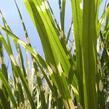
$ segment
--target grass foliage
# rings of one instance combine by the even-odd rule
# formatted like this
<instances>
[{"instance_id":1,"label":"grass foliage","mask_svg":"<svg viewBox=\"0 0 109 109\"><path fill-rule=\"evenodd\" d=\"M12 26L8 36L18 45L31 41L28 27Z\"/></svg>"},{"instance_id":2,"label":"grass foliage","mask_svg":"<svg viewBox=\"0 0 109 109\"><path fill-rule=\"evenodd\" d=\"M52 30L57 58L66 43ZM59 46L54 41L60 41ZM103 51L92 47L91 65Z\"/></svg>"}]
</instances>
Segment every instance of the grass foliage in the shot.
<instances>
[{"instance_id":1,"label":"grass foliage","mask_svg":"<svg viewBox=\"0 0 109 109\"><path fill-rule=\"evenodd\" d=\"M1 10L0 12L2 21L3 21L3 25L0 25L0 109L109 109L109 85L109 23L109 6L107 1L104 8L103 13L99 17L99 10L103 0L70 0L72 11L71 15L72 17L72 21L67 30L67 34L65 31L66 27L65 24L66 10L66 6L67 0L59 0L60 22L55 18L54 11L51 6L48 0L23 0L28 12L37 31L43 48L44 56L42 56L34 49L29 41L29 36L20 10L16 0L14 0L16 5L24 32L25 41L19 38L19 36L15 34L8 24ZM10 76L8 66L5 61L6 58L5 53L9 56L9 64L11 65L12 73ZM11 43L13 41L17 54L17 60L15 57L15 52ZM26 54L26 61L21 47L24 47Z\"/></svg>"}]
</instances>

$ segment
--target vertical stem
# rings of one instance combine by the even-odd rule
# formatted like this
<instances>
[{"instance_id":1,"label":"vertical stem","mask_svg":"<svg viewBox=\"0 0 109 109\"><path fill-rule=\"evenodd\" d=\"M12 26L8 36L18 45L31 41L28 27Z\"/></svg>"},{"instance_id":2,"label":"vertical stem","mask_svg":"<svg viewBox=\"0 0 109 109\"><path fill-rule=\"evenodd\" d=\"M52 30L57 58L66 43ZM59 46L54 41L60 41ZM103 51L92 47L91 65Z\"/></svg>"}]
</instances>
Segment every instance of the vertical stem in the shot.
<instances>
[{"instance_id":1,"label":"vertical stem","mask_svg":"<svg viewBox=\"0 0 109 109\"><path fill-rule=\"evenodd\" d=\"M65 109L75 109L75 107L72 100L70 99L66 100L64 100Z\"/></svg>"},{"instance_id":2,"label":"vertical stem","mask_svg":"<svg viewBox=\"0 0 109 109\"><path fill-rule=\"evenodd\" d=\"M82 43L82 53L83 69L83 76L84 92L84 99L85 109L97 109L97 103L96 90L95 86L96 82L96 36L97 38L96 33L96 17L95 4L95 0L84 0L83 15L83 26Z\"/></svg>"}]
</instances>

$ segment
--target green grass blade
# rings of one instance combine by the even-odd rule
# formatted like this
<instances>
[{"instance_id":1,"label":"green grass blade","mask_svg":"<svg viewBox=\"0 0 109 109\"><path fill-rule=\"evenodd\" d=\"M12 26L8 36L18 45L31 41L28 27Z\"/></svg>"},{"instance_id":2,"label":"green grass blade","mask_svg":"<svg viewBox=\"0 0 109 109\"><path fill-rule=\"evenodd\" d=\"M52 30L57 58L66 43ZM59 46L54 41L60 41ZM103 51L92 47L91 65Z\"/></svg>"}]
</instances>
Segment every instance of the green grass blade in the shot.
<instances>
[{"instance_id":1,"label":"green grass blade","mask_svg":"<svg viewBox=\"0 0 109 109\"><path fill-rule=\"evenodd\" d=\"M16 0L14 0L17 10L19 14L20 19L22 24L23 29L25 33L25 37L26 37L28 41L29 39L27 38L29 38L26 27L23 20L22 15L19 8L17 3Z\"/></svg>"},{"instance_id":2,"label":"green grass blade","mask_svg":"<svg viewBox=\"0 0 109 109\"><path fill-rule=\"evenodd\" d=\"M106 13L106 27L108 30L109 26L109 3L108 3L107 7L106 10L107 8Z\"/></svg>"},{"instance_id":3,"label":"green grass blade","mask_svg":"<svg viewBox=\"0 0 109 109\"><path fill-rule=\"evenodd\" d=\"M12 93L12 92L7 80L5 78L1 70L0 71L0 78L3 82L7 91L8 94L12 102L14 107L17 107L17 104L13 94Z\"/></svg>"},{"instance_id":4,"label":"green grass blade","mask_svg":"<svg viewBox=\"0 0 109 109\"><path fill-rule=\"evenodd\" d=\"M95 89L96 81L96 75L97 71L96 64L96 45L97 41L96 26L96 7L95 0L90 0L92 1L86 0L84 0L83 5L84 3L83 12L83 25L82 42L82 57L83 63L82 61L83 67L83 75L84 91L84 99L85 109L97 109L98 107L97 102L96 87Z\"/></svg>"},{"instance_id":5,"label":"green grass blade","mask_svg":"<svg viewBox=\"0 0 109 109\"><path fill-rule=\"evenodd\" d=\"M29 1L30 0L24 0L25 4L36 27L38 31L43 47L46 59L49 62L47 63L53 64L56 68L56 64L57 66L60 61L62 65L62 67L63 67L65 71L65 75L67 76L69 72L70 66L68 59L68 58L65 53L59 40L58 36L52 23L50 18L49 17L47 13L48 7L46 6L45 8L45 5L47 5L47 2L44 0L43 2L42 0L38 1L33 0ZM44 9L44 10L40 8L43 7ZM54 49L57 48L56 50ZM46 19L43 19L44 18Z\"/></svg>"},{"instance_id":6,"label":"green grass blade","mask_svg":"<svg viewBox=\"0 0 109 109\"><path fill-rule=\"evenodd\" d=\"M78 81L79 88L80 102L84 109L84 100L83 85L83 76L82 61L82 57L81 44L82 30L82 12L83 14L82 9L82 0L71 0L72 6L72 11L73 19L74 33L75 40L76 46L76 57L77 65L76 66L77 70L77 74L76 74Z\"/></svg>"},{"instance_id":7,"label":"green grass blade","mask_svg":"<svg viewBox=\"0 0 109 109\"><path fill-rule=\"evenodd\" d=\"M61 28L64 33L64 28L65 16L65 10L66 0L62 0L62 7L60 11L61 11L60 16L61 24Z\"/></svg>"},{"instance_id":8,"label":"green grass blade","mask_svg":"<svg viewBox=\"0 0 109 109\"><path fill-rule=\"evenodd\" d=\"M95 25L97 25L96 30L97 28L96 32L97 30L97 37L99 37L100 31L101 30L103 25L105 21L106 14L108 9L108 5L107 8L106 6L99 20L98 19L98 14L96 20L97 24ZM101 2L100 1L102 0L97 0L99 1L98 4L98 10L96 11L99 11L99 7Z\"/></svg>"}]
</instances>

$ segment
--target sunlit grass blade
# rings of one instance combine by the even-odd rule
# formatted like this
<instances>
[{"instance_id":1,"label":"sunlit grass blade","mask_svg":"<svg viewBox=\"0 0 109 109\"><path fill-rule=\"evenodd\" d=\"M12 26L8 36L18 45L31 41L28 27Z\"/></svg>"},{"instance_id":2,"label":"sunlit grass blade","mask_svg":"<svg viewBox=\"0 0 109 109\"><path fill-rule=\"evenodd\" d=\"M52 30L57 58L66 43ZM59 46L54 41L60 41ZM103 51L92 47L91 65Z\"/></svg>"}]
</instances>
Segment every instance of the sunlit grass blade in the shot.
<instances>
[{"instance_id":1,"label":"sunlit grass blade","mask_svg":"<svg viewBox=\"0 0 109 109\"><path fill-rule=\"evenodd\" d=\"M23 20L22 15L18 6L16 0L14 0L16 7L18 11L19 15L22 25L25 35L25 36L27 39L28 42L29 38L26 27ZM30 43L29 41L28 43Z\"/></svg>"},{"instance_id":2,"label":"sunlit grass blade","mask_svg":"<svg viewBox=\"0 0 109 109\"><path fill-rule=\"evenodd\" d=\"M67 45L70 37L70 36L72 28L73 24L72 26L73 23L71 21L71 24L68 30L67 36L66 39L66 43Z\"/></svg>"},{"instance_id":3,"label":"sunlit grass blade","mask_svg":"<svg viewBox=\"0 0 109 109\"><path fill-rule=\"evenodd\" d=\"M66 77L67 76L69 72L70 66L68 59L68 58L65 53L64 49L63 49L58 37L58 35L55 30L54 26L52 24L51 19L49 19L49 17L47 13L48 8L47 6L47 2L44 0L45 1L39 0L41 1L37 1L31 0L33 1L25 0L25 4L35 25L35 27L36 27L40 37L44 51L46 59L49 62L47 63L53 64L56 68L56 64L57 66L60 61L65 72ZM40 8L43 7L44 9ZM54 49L57 48L56 50ZM43 19L44 18L46 19ZM41 26L42 25L44 26Z\"/></svg>"},{"instance_id":4,"label":"sunlit grass blade","mask_svg":"<svg viewBox=\"0 0 109 109\"><path fill-rule=\"evenodd\" d=\"M99 20L97 16L97 24L95 25L97 25L96 29L97 35L98 38L102 27L105 22L106 14L109 6L105 7L105 8Z\"/></svg>"},{"instance_id":5,"label":"sunlit grass blade","mask_svg":"<svg viewBox=\"0 0 109 109\"><path fill-rule=\"evenodd\" d=\"M46 21L47 20L42 19L42 17L46 16L46 19L48 19L47 22L48 20L50 24L50 19L49 19L47 14L45 10L45 13L43 10L42 11L40 6L44 3L42 1L38 2L39 1L35 2L34 0L33 4L34 3L36 7L34 7L34 8L37 13L37 16L39 13L39 17L40 21L41 19L43 20L39 22L42 22L42 24L46 25L45 26L45 30L46 28L45 32L47 32L48 36L45 38L44 39L48 40L49 41L50 39L50 42L47 42L51 44L51 48L52 47L55 47L58 48L56 46L58 45L52 45L54 43L55 44L53 40L53 39L52 40L50 36L52 33L50 32L53 31L55 35L56 36L53 36L57 39L55 39L54 40L57 40L57 44L59 43L60 44L58 41L59 41L57 38L58 38L56 35L56 34L52 25L53 24L49 25ZM56 59L56 54L55 57L56 60L58 58L60 57L60 59L62 59L62 55L61 58L59 55L60 54L55 52L54 53L53 56L55 53L58 54L58 57ZM62 60L59 61L62 62L62 64L61 62L62 66L64 62L64 65L65 63L64 61L63 63ZM52 31L46 31L50 29L47 29L48 28L52 29L50 30ZM50 52L50 49L45 47L44 45L45 50L46 49L49 49ZM52 51L51 54L53 51L52 50L55 50L55 48L54 49L52 48L51 51ZM40 23L36 21L38 20L36 20L34 21L37 23ZM57 64L59 63L55 63L55 59L54 61L53 63ZM56 77L55 76L56 79L56 83L58 81ZM29 5L31 5L32 1L31 1ZM29 6L32 8L33 8L34 4L33 6ZM60 94L62 91L63 90L60 90ZM61 96L65 97L65 93L64 95ZM45 34L44 34L44 37L47 35ZM36 19L38 18L36 15ZM63 70L65 67L63 66ZM68 92L66 91L66 93L70 93ZM52 28L49 27L50 25L51 27ZM54 57L54 56L52 57L53 59ZM65 72L68 73L68 72L69 71ZM45 9L46 10L46 6ZM49 58L51 58L50 56ZM26 2L27 4L27 1ZM63 54L64 56L64 53ZM48 55L49 57L49 54ZM66 60L67 62L67 59ZM59 86L59 83L58 84ZM68 97L69 99L69 96Z\"/></svg>"},{"instance_id":6,"label":"sunlit grass blade","mask_svg":"<svg viewBox=\"0 0 109 109\"><path fill-rule=\"evenodd\" d=\"M106 13L106 27L108 30L109 26L109 4L108 2Z\"/></svg>"},{"instance_id":7,"label":"sunlit grass blade","mask_svg":"<svg viewBox=\"0 0 109 109\"><path fill-rule=\"evenodd\" d=\"M76 66L77 70L77 74L76 75L78 79L79 91L80 102L84 109L84 100L83 85L83 76L82 61L82 57L81 44L82 30L82 25L83 19L82 21L83 17L82 19L83 13L82 15L83 12L82 7L83 3L82 5L82 0L71 0L72 6L72 11L73 19L74 33L75 40L76 46L76 59L77 65Z\"/></svg>"},{"instance_id":8,"label":"sunlit grass blade","mask_svg":"<svg viewBox=\"0 0 109 109\"><path fill-rule=\"evenodd\" d=\"M82 44L81 42L82 50L82 61L83 73L84 93L84 101L85 109L96 109L98 108L97 99L96 86L95 88L96 82L96 74L97 72L96 63L97 65L96 60L96 54L97 56L96 49L97 38L96 29L96 7L95 0L87 1L89 0L84 0L83 3L84 4L83 11L83 24L82 29L83 27L82 36Z\"/></svg>"},{"instance_id":9,"label":"sunlit grass blade","mask_svg":"<svg viewBox=\"0 0 109 109\"><path fill-rule=\"evenodd\" d=\"M61 28L64 34L64 29L65 17L65 12L66 0L62 0L62 2L61 6L62 4L61 8L60 12L61 10L60 16L61 24Z\"/></svg>"},{"instance_id":10,"label":"sunlit grass blade","mask_svg":"<svg viewBox=\"0 0 109 109\"><path fill-rule=\"evenodd\" d=\"M9 29L10 30L11 30L5 19L5 17L3 15L1 10L0 9L0 14L5 28ZM12 52L13 52L12 49L11 45L10 40L7 33L5 32L8 45L11 51Z\"/></svg>"},{"instance_id":11,"label":"sunlit grass blade","mask_svg":"<svg viewBox=\"0 0 109 109\"><path fill-rule=\"evenodd\" d=\"M50 11L50 16L51 14L53 18L52 21L53 19L55 23L54 24L56 24L57 29L60 30L60 28L57 20L55 16L51 6L49 2L50 1L47 1ZM54 26L55 26L56 25L54 25Z\"/></svg>"}]
</instances>

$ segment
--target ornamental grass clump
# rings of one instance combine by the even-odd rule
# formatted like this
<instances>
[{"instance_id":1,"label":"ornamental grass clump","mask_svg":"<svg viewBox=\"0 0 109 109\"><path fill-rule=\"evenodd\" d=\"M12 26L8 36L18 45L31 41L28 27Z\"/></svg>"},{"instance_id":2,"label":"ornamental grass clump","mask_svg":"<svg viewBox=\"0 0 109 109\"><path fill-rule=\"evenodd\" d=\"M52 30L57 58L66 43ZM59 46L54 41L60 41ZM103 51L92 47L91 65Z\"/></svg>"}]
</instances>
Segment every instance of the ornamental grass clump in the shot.
<instances>
[{"instance_id":1,"label":"ornamental grass clump","mask_svg":"<svg viewBox=\"0 0 109 109\"><path fill-rule=\"evenodd\" d=\"M23 41L17 34L15 34L8 24L1 10L0 12L3 25L0 25L0 81L0 109L108 109L108 90L109 66L109 40L108 36L109 30L109 11L108 2L106 2L102 15L99 15L99 10L103 0L70 0L71 8L72 11L71 16L72 16L71 23L68 29L66 34L66 27L65 23L66 13L66 8L67 0L58 0L59 5L60 21L58 21L55 17L54 11L49 1L50 0L23 0L32 21L40 39L42 45L44 56L42 56L34 49L32 44L29 40L30 37L27 30L23 19L22 14L16 1L14 0L16 8L18 12L24 32L24 37L27 41ZM8 55L10 64L11 64L12 74L9 74L9 69L5 61L6 58L5 53ZM18 58L15 58L15 52L11 43L13 41ZM22 46L25 50L25 55L26 59L25 61Z\"/></svg>"}]
</instances>

